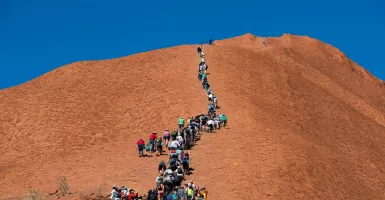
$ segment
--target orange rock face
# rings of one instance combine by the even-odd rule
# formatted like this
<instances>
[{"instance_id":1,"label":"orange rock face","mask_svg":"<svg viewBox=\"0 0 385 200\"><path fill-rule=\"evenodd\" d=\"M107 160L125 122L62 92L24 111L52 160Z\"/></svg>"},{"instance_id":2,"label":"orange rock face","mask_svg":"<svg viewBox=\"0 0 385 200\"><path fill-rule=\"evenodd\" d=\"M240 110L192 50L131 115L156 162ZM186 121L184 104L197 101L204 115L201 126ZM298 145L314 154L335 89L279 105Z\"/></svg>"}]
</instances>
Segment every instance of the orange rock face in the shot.
<instances>
[{"instance_id":1,"label":"orange rock face","mask_svg":"<svg viewBox=\"0 0 385 200\"><path fill-rule=\"evenodd\" d=\"M190 151L193 174L188 178L199 185L205 185L210 199L385 199L385 84L349 59L337 49L312 38L288 35L277 38L262 38L247 34L239 37L216 41L214 46L204 46L211 88L218 97L219 112L228 115L229 127L211 134L204 134L201 141ZM61 175L66 177L73 198L103 190L107 195L112 184L138 189L141 194L154 187L158 163L168 157L138 158L135 143L140 137L147 141L150 134L154 130L161 134L165 128L177 130L177 119L181 114L184 118L207 112L207 97L197 77L198 59L195 45L186 45L109 60L79 62L64 66L22 85L0 91L0 198L27 197L29 189L38 189L44 194L56 192Z\"/></svg>"}]
</instances>

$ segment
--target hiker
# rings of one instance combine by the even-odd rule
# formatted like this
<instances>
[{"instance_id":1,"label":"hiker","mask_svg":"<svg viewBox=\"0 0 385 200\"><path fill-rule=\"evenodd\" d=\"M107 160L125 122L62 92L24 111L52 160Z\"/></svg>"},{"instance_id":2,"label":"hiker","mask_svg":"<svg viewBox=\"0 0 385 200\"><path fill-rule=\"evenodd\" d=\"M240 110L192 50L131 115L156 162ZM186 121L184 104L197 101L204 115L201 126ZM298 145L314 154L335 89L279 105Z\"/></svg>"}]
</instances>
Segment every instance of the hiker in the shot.
<instances>
[{"instance_id":1,"label":"hiker","mask_svg":"<svg viewBox=\"0 0 385 200\"><path fill-rule=\"evenodd\" d=\"M212 91L209 87L206 91L208 95L212 93Z\"/></svg>"},{"instance_id":2,"label":"hiker","mask_svg":"<svg viewBox=\"0 0 385 200\"><path fill-rule=\"evenodd\" d=\"M201 77L202 76L201 80L203 81L201 82L205 81L206 83L207 79L207 74L206 73L202 73Z\"/></svg>"},{"instance_id":3,"label":"hiker","mask_svg":"<svg viewBox=\"0 0 385 200\"><path fill-rule=\"evenodd\" d=\"M210 88L210 85L208 81L206 81L204 85L204 89L207 90Z\"/></svg>"},{"instance_id":4,"label":"hiker","mask_svg":"<svg viewBox=\"0 0 385 200\"><path fill-rule=\"evenodd\" d=\"M157 199L158 197L158 192L155 190L149 190L147 194L147 200L159 200Z\"/></svg>"},{"instance_id":5,"label":"hiker","mask_svg":"<svg viewBox=\"0 0 385 200\"><path fill-rule=\"evenodd\" d=\"M145 143L143 139L139 139L137 142L137 146L138 152L139 157L145 156L144 155L143 151L144 149Z\"/></svg>"},{"instance_id":6,"label":"hiker","mask_svg":"<svg viewBox=\"0 0 385 200\"><path fill-rule=\"evenodd\" d=\"M157 149L156 147L156 156L162 155L163 149L162 151L163 143L162 145L162 140L161 138L157 138L155 141Z\"/></svg>"},{"instance_id":7,"label":"hiker","mask_svg":"<svg viewBox=\"0 0 385 200\"><path fill-rule=\"evenodd\" d=\"M126 186L121 186L123 187L119 190L121 190L120 195L122 199L127 200L128 200L128 192Z\"/></svg>"},{"instance_id":8,"label":"hiker","mask_svg":"<svg viewBox=\"0 0 385 200\"><path fill-rule=\"evenodd\" d=\"M164 131L162 137L163 135L164 142L168 142L170 139L170 133L168 129L164 129L166 130Z\"/></svg>"},{"instance_id":9,"label":"hiker","mask_svg":"<svg viewBox=\"0 0 385 200\"><path fill-rule=\"evenodd\" d=\"M159 173L163 174L165 171L167 167L165 162L163 160L159 163L158 168Z\"/></svg>"},{"instance_id":10,"label":"hiker","mask_svg":"<svg viewBox=\"0 0 385 200\"><path fill-rule=\"evenodd\" d=\"M112 187L112 189L110 199L115 200L120 200L120 195L118 191L118 190L114 184Z\"/></svg>"},{"instance_id":11,"label":"hiker","mask_svg":"<svg viewBox=\"0 0 385 200\"><path fill-rule=\"evenodd\" d=\"M180 133L183 128L184 124L184 120L181 115L179 119L178 118L178 123L179 131Z\"/></svg>"},{"instance_id":12,"label":"hiker","mask_svg":"<svg viewBox=\"0 0 385 200\"><path fill-rule=\"evenodd\" d=\"M208 192L205 187L204 185L199 191L199 196L201 197L205 200L207 200L207 196Z\"/></svg>"},{"instance_id":13,"label":"hiker","mask_svg":"<svg viewBox=\"0 0 385 200\"><path fill-rule=\"evenodd\" d=\"M134 189L130 189L128 195L128 200L136 200L138 197L138 192L135 193Z\"/></svg>"},{"instance_id":14,"label":"hiker","mask_svg":"<svg viewBox=\"0 0 385 200\"><path fill-rule=\"evenodd\" d=\"M151 133L149 140L150 138L151 150L153 152L155 152L155 141L157 138L157 134L154 130L152 134Z\"/></svg>"},{"instance_id":15,"label":"hiker","mask_svg":"<svg viewBox=\"0 0 385 200\"><path fill-rule=\"evenodd\" d=\"M201 58L201 63L205 63L205 57L203 55Z\"/></svg>"},{"instance_id":16,"label":"hiker","mask_svg":"<svg viewBox=\"0 0 385 200\"><path fill-rule=\"evenodd\" d=\"M208 125L208 131L210 134L213 130L214 126L214 121L211 119L209 119L207 123Z\"/></svg>"},{"instance_id":17,"label":"hiker","mask_svg":"<svg viewBox=\"0 0 385 200\"><path fill-rule=\"evenodd\" d=\"M211 93L209 94L208 95L208 99L210 102L213 101L213 94Z\"/></svg>"},{"instance_id":18,"label":"hiker","mask_svg":"<svg viewBox=\"0 0 385 200\"><path fill-rule=\"evenodd\" d=\"M215 108L219 108L218 103L218 99L216 95L213 95L213 99L215 107Z\"/></svg>"},{"instance_id":19,"label":"hiker","mask_svg":"<svg viewBox=\"0 0 385 200\"><path fill-rule=\"evenodd\" d=\"M228 125L227 124L227 116L224 114L223 113L221 117L223 125L224 126Z\"/></svg>"},{"instance_id":20,"label":"hiker","mask_svg":"<svg viewBox=\"0 0 385 200\"><path fill-rule=\"evenodd\" d=\"M183 168L184 173L187 175L189 175L189 163L190 165L188 156L185 155L183 158L182 162Z\"/></svg>"},{"instance_id":21,"label":"hiker","mask_svg":"<svg viewBox=\"0 0 385 200\"><path fill-rule=\"evenodd\" d=\"M211 38L209 41L209 45L213 45L213 40Z\"/></svg>"},{"instance_id":22,"label":"hiker","mask_svg":"<svg viewBox=\"0 0 385 200\"><path fill-rule=\"evenodd\" d=\"M183 148L183 144L184 142L183 138L180 133L179 133L176 139L177 142L178 140L178 146Z\"/></svg>"},{"instance_id":23,"label":"hiker","mask_svg":"<svg viewBox=\"0 0 385 200\"><path fill-rule=\"evenodd\" d=\"M191 185L189 186L188 187L186 191L187 193L187 199L189 200L193 200L195 195L194 192L194 190L192 186Z\"/></svg>"},{"instance_id":24,"label":"hiker","mask_svg":"<svg viewBox=\"0 0 385 200\"><path fill-rule=\"evenodd\" d=\"M158 197L158 200L162 200L163 199L164 191L164 187L163 183L159 183L161 184L158 184L156 188L158 192L158 196L157 194Z\"/></svg>"},{"instance_id":25,"label":"hiker","mask_svg":"<svg viewBox=\"0 0 385 200\"><path fill-rule=\"evenodd\" d=\"M202 51L201 47L198 47L197 49L198 55L200 55Z\"/></svg>"}]
</instances>

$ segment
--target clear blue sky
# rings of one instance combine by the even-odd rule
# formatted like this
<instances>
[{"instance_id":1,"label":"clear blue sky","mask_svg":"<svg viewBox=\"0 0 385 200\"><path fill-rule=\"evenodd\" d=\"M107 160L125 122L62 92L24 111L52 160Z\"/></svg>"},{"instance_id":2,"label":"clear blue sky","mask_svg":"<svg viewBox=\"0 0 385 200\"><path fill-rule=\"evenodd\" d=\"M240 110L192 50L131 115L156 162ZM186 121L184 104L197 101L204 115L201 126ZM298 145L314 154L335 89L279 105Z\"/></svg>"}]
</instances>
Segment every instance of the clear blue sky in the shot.
<instances>
[{"instance_id":1,"label":"clear blue sky","mask_svg":"<svg viewBox=\"0 0 385 200\"><path fill-rule=\"evenodd\" d=\"M118 57L159 48L191 43L199 43L210 38L219 39L236 36L250 32L260 36L279 36L284 33L288 33L311 36L338 47L352 59L367 69L380 79L385 80L385 61L383 53L385 53L385 2L378 0L364 0L360 1L352 0L292 0L280 1L274 0L264 1L252 0L248 1L242 0L229 1L225 0L204 0L200 1L172 0L113 0L109 1L93 0L22 0L0 0L0 89L23 83L65 64L82 60L94 60Z\"/></svg>"}]
</instances>

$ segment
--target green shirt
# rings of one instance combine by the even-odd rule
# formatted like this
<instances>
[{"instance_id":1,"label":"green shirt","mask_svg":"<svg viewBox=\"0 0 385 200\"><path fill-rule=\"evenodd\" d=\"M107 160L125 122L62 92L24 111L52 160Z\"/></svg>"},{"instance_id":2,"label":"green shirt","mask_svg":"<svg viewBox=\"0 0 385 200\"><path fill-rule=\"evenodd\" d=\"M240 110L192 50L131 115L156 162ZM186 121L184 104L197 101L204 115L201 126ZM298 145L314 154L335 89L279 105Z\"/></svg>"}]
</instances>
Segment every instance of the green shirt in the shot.
<instances>
[{"instance_id":1,"label":"green shirt","mask_svg":"<svg viewBox=\"0 0 385 200\"><path fill-rule=\"evenodd\" d=\"M179 125L183 125L184 123L184 119L183 118L179 118L178 123Z\"/></svg>"}]
</instances>

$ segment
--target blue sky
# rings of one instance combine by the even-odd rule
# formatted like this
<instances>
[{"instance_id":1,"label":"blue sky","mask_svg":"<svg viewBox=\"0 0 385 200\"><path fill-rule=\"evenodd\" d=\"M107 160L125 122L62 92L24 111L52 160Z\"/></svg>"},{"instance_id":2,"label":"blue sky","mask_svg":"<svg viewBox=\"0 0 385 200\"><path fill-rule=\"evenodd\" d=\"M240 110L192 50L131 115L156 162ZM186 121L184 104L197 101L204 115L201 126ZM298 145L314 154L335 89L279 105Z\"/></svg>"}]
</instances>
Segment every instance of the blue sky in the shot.
<instances>
[{"instance_id":1,"label":"blue sky","mask_svg":"<svg viewBox=\"0 0 385 200\"><path fill-rule=\"evenodd\" d=\"M95 60L118 57L149 50L184 44L199 43L210 38L219 39L241 35L249 32L261 36L279 36L285 33L311 36L333 45L345 52L347 56L363 66L380 79L385 80L385 60L383 55L385 44L385 2L378 0L367 0L363 1L349 0L298 0L280 1L274 0L264 1L252 0L248 1L242 0L233 1L221 0L190 1L124 0L103 1L99 0L38 0L34 1L22 0L0 0L0 89L9 87L23 83L65 64L82 60Z\"/></svg>"}]
</instances>

